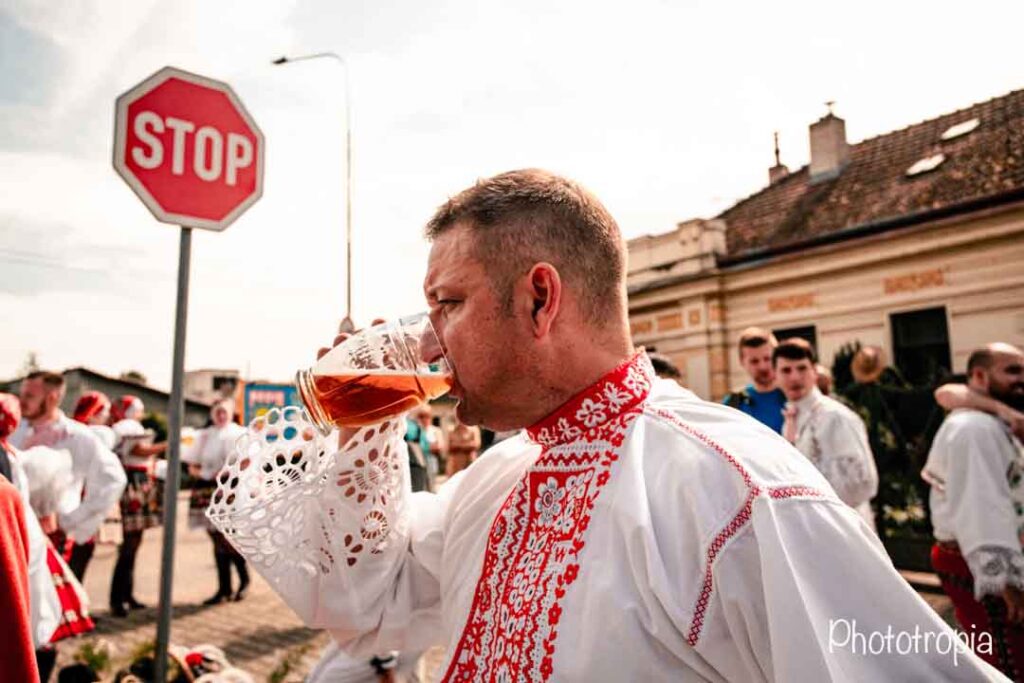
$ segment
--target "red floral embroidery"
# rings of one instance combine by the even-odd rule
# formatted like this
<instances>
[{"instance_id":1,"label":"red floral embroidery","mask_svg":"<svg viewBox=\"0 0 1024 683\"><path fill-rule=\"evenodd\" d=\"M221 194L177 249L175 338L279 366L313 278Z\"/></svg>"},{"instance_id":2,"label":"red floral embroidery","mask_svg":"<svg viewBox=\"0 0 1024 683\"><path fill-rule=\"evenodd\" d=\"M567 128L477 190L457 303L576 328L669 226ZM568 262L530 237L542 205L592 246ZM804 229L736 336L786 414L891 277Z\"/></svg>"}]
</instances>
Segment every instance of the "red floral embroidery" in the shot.
<instances>
[{"instance_id":1,"label":"red floral embroidery","mask_svg":"<svg viewBox=\"0 0 1024 683\"><path fill-rule=\"evenodd\" d=\"M803 485L769 487L756 483L747 469L731 454L720 445L705 434L687 424L676 415L666 410L654 409L649 412L667 421L677 428L711 448L728 462L740 475L748 491L743 505L739 511L715 537L705 552L705 566L700 594L694 607L694 613L690 628L687 634L687 643L694 648L698 643L713 591L713 569L715 560L725 544L749 522L754 500L765 493L773 499L782 499L792 497L834 497L815 488Z\"/></svg>"},{"instance_id":2,"label":"red floral embroidery","mask_svg":"<svg viewBox=\"0 0 1024 683\"><path fill-rule=\"evenodd\" d=\"M541 456L523 475L492 522L483 564L467 620L443 681L547 681L552 675L557 629L562 613L560 603L581 569L577 559L585 544L584 536L595 501L607 481L629 426L640 414L654 375L646 356L642 352L616 369L526 432L529 438L542 446Z\"/></svg>"}]
</instances>

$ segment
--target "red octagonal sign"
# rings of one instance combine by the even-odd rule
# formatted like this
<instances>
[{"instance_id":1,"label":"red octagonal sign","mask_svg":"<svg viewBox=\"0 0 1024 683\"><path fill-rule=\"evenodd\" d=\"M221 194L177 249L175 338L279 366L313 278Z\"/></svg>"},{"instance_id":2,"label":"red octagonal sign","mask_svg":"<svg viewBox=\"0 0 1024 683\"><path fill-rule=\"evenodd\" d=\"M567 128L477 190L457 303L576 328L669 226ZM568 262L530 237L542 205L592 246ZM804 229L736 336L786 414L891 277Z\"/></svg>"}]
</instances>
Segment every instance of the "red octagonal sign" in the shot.
<instances>
[{"instance_id":1,"label":"red octagonal sign","mask_svg":"<svg viewBox=\"0 0 1024 683\"><path fill-rule=\"evenodd\" d=\"M116 102L114 167L159 221L219 231L224 229L262 195L264 144L262 133L228 84L166 66L119 97Z\"/></svg>"}]
</instances>

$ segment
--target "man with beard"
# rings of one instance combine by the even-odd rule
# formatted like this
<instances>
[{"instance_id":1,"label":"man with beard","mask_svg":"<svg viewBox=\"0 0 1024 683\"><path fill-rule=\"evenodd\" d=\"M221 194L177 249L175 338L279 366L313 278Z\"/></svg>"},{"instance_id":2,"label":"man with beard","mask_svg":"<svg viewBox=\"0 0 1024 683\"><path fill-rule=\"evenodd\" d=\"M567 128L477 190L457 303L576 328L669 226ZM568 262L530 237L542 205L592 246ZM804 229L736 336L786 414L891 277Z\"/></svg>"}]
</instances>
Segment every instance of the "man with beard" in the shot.
<instances>
[{"instance_id":1,"label":"man with beard","mask_svg":"<svg viewBox=\"0 0 1024 683\"><path fill-rule=\"evenodd\" d=\"M932 561L945 591L954 602L958 622L975 643L984 637L994 644L989 653L979 650L979 654L1017 681L1024 672L1024 561L1021 538L1024 531L1024 452L1007 424L991 414L970 408L959 408L949 414L936 435L922 476L931 484L930 507L936 543L932 550ZM994 343L972 352L967 363L968 385L972 391L1012 406L1020 406L1024 398L1024 352L1006 343Z\"/></svg>"},{"instance_id":2,"label":"man with beard","mask_svg":"<svg viewBox=\"0 0 1024 683\"><path fill-rule=\"evenodd\" d=\"M776 385L776 378L771 355L777 345L776 337L769 331L756 327L750 327L742 331L738 343L738 350L740 363L751 379L751 383L744 388L727 395L723 401L725 405L741 410L776 432L781 433L783 422L783 410L786 400L784 393Z\"/></svg>"},{"instance_id":3,"label":"man with beard","mask_svg":"<svg viewBox=\"0 0 1024 683\"><path fill-rule=\"evenodd\" d=\"M94 538L107 512L119 499L126 485L126 477L118 457L101 443L99 439L87 426L68 418L59 408L65 392L64 378L58 373L37 371L30 374L22 381L19 398L22 414L22 421L10 440L14 447L23 450L39 445L70 452L72 459L72 486L81 499L76 508L59 513L59 531L52 536L59 551L63 551L63 540L70 535L74 543L68 565L81 582L95 547Z\"/></svg>"},{"instance_id":4,"label":"man with beard","mask_svg":"<svg viewBox=\"0 0 1024 683\"><path fill-rule=\"evenodd\" d=\"M811 461L830 483L841 500L856 510L873 529L875 524L870 501L877 493L879 480L864 423L858 415L836 400L822 394L818 387L814 351L808 342L799 338L785 340L776 347L772 355L777 381L787 400L784 412L783 436Z\"/></svg>"},{"instance_id":5,"label":"man with beard","mask_svg":"<svg viewBox=\"0 0 1024 683\"><path fill-rule=\"evenodd\" d=\"M991 669L971 654L955 659L933 650L906 656L895 649L865 656L847 641L832 642L837 620L855 623L859 633L926 632L952 643L954 633L896 572L878 540L811 464L776 433L737 411L702 400L672 380L657 379L648 357L630 339L626 287L626 251L618 225L597 199L577 184L541 170L520 170L480 181L443 204L426 228L432 244L424 287L432 325L451 369L457 419L497 430L522 429L432 493L410 493L401 418L341 435L341 451L327 457L312 428L295 425L292 440L282 446L279 432L252 431L238 443L239 457L220 480L214 518L307 623L328 629L345 650L356 655L448 645L440 681L770 681L984 680ZM287 462L312 469L272 500L260 494Z\"/></svg>"}]
</instances>

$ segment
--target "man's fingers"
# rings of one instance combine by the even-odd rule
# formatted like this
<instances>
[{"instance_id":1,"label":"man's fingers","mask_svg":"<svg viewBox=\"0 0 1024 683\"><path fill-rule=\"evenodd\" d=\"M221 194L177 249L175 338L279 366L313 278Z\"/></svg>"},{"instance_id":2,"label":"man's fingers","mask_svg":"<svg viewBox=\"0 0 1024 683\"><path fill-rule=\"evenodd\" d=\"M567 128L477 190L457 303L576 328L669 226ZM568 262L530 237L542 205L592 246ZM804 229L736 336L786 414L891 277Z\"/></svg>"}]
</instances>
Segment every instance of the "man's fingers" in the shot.
<instances>
[{"instance_id":1,"label":"man's fingers","mask_svg":"<svg viewBox=\"0 0 1024 683\"><path fill-rule=\"evenodd\" d=\"M317 360L318 360L328 353L331 349L327 347L321 347L317 352Z\"/></svg>"}]
</instances>

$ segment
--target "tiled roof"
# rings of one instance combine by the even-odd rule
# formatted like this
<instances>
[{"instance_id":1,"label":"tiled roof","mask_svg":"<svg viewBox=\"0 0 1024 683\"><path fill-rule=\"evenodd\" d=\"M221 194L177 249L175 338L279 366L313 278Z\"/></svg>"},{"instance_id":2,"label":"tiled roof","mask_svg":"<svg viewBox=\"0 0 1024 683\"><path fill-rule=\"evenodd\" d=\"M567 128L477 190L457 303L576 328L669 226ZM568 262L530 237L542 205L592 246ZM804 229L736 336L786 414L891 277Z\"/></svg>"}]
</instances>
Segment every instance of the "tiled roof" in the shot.
<instances>
[{"instance_id":1,"label":"tiled roof","mask_svg":"<svg viewBox=\"0 0 1024 683\"><path fill-rule=\"evenodd\" d=\"M807 166L731 207L720 215L727 223L728 260L741 258L823 238L843 230L955 206L1024 189L1024 89L976 105L851 145L849 163L838 177L811 184ZM941 153L947 158L935 169L909 178L905 173L916 161ZM940 137L948 128L976 117L980 121L978 127L965 135L944 142Z\"/></svg>"}]
</instances>

